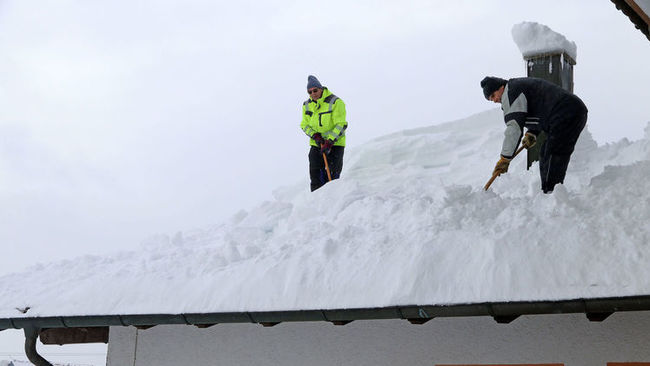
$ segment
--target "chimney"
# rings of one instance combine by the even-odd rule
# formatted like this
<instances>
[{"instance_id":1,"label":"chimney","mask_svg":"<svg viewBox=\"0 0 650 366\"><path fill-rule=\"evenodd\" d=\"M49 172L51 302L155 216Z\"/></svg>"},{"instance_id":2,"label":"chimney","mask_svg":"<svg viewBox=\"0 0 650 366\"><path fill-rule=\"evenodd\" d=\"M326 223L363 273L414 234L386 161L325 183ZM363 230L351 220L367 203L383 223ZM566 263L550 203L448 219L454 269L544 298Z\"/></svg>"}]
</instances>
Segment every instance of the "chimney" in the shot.
<instances>
[{"instance_id":1,"label":"chimney","mask_svg":"<svg viewBox=\"0 0 650 366\"><path fill-rule=\"evenodd\" d=\"M535 54L523 57L526 63L528 77L534 77L543 79L552 82L573 94L573 68L576 63L576 61L564 51L560 52Z\"/></svg>"},{"instance_id":2,"label":"chimney","mask_svg":"<svg viewBox=\"0 0 650 366\"><path fill-rule=\"evenodd\" d=\"M526 63L527 76L539 78L549 81L572 93L574 84L573 79L573 69L576 63L577 48L574 42L570 42L562 35L541 24L530 22L524 22L513 26L512 33L513 38L521 52ZM538 137L536 146L528 150L528 160L527 167L529 170L533 162L539 160L539 151L546 137L543 131Z\"/></svg>"}]
</instances>

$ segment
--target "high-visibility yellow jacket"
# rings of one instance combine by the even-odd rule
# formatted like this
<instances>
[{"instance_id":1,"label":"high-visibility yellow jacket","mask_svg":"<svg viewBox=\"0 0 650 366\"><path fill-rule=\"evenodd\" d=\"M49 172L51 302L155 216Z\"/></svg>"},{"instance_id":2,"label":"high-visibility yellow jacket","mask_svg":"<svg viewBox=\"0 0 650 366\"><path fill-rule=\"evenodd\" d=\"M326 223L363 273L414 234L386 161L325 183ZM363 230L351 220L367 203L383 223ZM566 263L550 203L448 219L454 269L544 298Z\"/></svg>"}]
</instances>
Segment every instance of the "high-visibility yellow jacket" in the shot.
<instances>
[{"instance_id":1,"label":"high-visibility yellow jacket","mask_svg":"<svg viewBox=\"0 0 650 366\"><path fill-rule=\"evenodd\" d=\"M323 88L322 96L316 101L309 99L303 103L302 112L302 120L300 126L306 135L310 137L310 145L317 146L312 136L316 133L320 133L323 139L334 141L334 146L345 146L345 131L347 127L346 114L346 110L344 102L333 94L326 88Z\"/></svg>"}]
</instances>

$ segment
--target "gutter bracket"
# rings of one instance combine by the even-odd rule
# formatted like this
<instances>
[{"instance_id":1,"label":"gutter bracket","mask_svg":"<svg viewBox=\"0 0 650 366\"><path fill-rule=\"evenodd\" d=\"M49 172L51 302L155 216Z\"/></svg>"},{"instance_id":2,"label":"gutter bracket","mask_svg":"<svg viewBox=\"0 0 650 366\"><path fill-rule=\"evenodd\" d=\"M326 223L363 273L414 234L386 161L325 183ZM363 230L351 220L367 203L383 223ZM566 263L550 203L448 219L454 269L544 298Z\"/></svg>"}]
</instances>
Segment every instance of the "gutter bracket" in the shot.
<instances>
[{"instance_id":1,"label":"gutter bracket","mask_svg":"<svg viewBox=\"0 0 650 366\"><path fill-rule=\"evenodd\" d=\"M493 318L498 324L508 324L510 323L519 317L519 315L494 315Z\"/></svg>"},{"instance_id":2,"label":"gutter bracket","mask_svg":"<svg viewBox=\"0 0 650 366\"><path fill-rule=\"evenodd\" d=\"M614 313L615 312L586 312L586 315L589 321L594 322L601 322L608 318L608 317Z\"/></svg>"},{"instance_id":3,"label":"gutter bracket","mask_svg":"<svg viewBox=\"0 0 650 366\"><path fill-rule=\"evenodd\" d=\"M36 344L40 329L35 326L31 325L24 328L25 338L25 352L28 359L36 366L53 366L53 365L37 353Z\"/></svg>"},{"instance_id":4,"label":"gutter bracket","mask_svg":"<svg viewBox=\"0 0 650 366\"><path fill-rule=\"evenodd\" d=\"M424 324L429 321L433 319L434 318L407 318L408 321L412 324L416 325L420 325Z\"/></svg>"}]
</instances>

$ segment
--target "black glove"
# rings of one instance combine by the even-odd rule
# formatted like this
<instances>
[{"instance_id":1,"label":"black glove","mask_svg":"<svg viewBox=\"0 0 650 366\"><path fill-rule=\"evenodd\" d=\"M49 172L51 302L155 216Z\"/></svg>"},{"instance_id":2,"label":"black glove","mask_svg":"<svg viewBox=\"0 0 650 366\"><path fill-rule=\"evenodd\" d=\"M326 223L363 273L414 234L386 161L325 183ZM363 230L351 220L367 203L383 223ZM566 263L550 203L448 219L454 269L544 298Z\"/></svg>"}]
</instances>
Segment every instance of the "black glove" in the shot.
<instances>
[{"instance_id":1,"label":"black glove","mask_svg":"<svg viewBox=\"0 0 650 366\"><path fill-rule=\"evenodd\" d=\"M332 140L327 140L321 144L321 153L329 154L334 143Z\"/></svg>"},{"instance_id":2,"label":"black glove","mask_svg":"<svg viewBox=\"0 0 650 366\"><path fill-rule=\"evenodd\" d=\"M313 138L317 145L317 146L321 146L324 142L324 139L323 139L321 134L320 133L316 133L312 135L312 140Z\"/></svg>"}]
</instances>

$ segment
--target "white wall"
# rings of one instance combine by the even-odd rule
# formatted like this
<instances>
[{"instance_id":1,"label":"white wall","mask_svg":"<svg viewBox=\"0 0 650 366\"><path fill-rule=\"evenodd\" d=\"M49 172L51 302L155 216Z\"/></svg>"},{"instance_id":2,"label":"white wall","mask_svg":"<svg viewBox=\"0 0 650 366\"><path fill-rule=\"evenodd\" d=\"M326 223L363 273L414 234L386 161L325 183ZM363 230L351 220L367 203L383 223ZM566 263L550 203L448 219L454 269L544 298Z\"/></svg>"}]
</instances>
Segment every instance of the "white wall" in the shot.
<instances>
[{"instance_id":1,"label":"white wall","mask_svg":"<svg viewBox=\"0 0 650 366\"><path fill-rule=\"evenodd\" d=\"M356 321L344 326L335 326L327 322L283 323L269 329L253 324L220 324L204 330L192 326L159 326L145 330L137 330L132 327L114 327L110 330L108 366L242 365L286 366L385 365L433 366L437 364L470 363L563 363L568 366L606 366L606 362L650 362L650 312L615 313L602 323L589 322L584 314L564 315L542 315L521 317L510 324L497 324L491 317L451 318L434 319L423 325L413 325L404 320ZM136 333L137 337L137 356L134 360Z\"/></svg>"}]
</instances>

